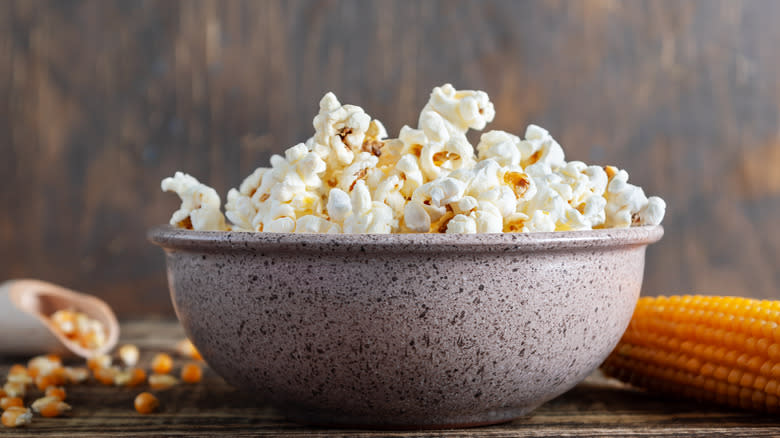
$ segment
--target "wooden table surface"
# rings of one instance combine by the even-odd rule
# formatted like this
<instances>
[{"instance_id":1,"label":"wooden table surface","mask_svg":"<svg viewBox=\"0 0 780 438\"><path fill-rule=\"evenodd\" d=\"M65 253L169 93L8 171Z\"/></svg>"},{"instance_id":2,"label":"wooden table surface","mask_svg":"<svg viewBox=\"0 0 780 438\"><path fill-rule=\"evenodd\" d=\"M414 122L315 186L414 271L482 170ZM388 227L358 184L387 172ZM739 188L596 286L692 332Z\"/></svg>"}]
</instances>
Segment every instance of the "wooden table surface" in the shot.
<instances>
[{"instance_id":1,"label":"wooden table surface","mask_svg":"<svg viewBox=\"0 0 780 438\"><path fill-rule=\"evenodd\" d=\"M201 384L180 386L158 394L162 405L159 413L143 416L133 411L133 399L140 389L113 388L93 383L69 387L67 401L74 407L68 416L59 418L35 418L29 427L17 429L0 428L0 436L25 435L48 436L249 436L279 436L290 437L323 436L372 437L385 436L400 437L423 436L454 437L559 436L780 436L780 418L672 400L635 391L595 374L569 392L544 405L528 416L510 423L495 426L457 430L393 432L389 431L325 429L298 425L285 420L280 413L262 405L262 401L231 387L208 369ZM136 344L142 351L141 365L147 365L154 352L168 350L184 336L180 326L175 322L141 321L122 324L122 341ZM21 358L0 358L0 374L5 375L10 365Z\"/></svg>"}]
</instances>

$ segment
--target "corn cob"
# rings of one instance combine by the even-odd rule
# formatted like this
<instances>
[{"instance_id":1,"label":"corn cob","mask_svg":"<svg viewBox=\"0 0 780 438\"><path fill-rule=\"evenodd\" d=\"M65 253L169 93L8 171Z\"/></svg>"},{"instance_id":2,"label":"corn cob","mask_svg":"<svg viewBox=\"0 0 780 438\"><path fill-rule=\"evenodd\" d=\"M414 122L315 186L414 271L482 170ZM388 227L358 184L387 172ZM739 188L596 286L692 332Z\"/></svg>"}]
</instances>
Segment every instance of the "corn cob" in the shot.
<instances>
[{"instance_id":1,"label":"corn cob","mask_svg":"<svg viewBox=\"0 0 780 438\"><path fill-rule=\"evenodd\" d=\"M618 345L601 367L604 373L640 388L721 404L773 413L780 412L780 302L733 297L687 296L666 296L640 298L629 326Z\"/></svg>"}]
</instances>

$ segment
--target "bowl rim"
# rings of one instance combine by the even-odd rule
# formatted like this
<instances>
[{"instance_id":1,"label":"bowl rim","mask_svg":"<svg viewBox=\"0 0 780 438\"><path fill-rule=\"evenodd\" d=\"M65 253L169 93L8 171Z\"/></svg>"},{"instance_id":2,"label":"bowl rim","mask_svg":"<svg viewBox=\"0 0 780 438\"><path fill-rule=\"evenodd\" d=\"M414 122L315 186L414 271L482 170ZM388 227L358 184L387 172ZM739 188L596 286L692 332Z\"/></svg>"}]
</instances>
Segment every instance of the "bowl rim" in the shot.
<instances>
[{"instance_id":1,"label":"bowl rim","mask_svg":"<svg viewBox=\"0 0 780 438\"><path fill-rule=\"evenodd\" d=\"M617 248L628 246L643 246L657 242L665 232L661 225L574 231L537 232L533 233L457 234L429 234L421 233L399 234L328 234L272 233L232 231L198 231L176 228L170 225L152 227L147 233L147 239L166 250L185 250L205 252L257 251L288 252L319 252L323 253L346 252L374 253L379 252L417 253L422 252L436 253L445 252L519 252L556 251L578 249Z\"/></svg>"}]
</instances>

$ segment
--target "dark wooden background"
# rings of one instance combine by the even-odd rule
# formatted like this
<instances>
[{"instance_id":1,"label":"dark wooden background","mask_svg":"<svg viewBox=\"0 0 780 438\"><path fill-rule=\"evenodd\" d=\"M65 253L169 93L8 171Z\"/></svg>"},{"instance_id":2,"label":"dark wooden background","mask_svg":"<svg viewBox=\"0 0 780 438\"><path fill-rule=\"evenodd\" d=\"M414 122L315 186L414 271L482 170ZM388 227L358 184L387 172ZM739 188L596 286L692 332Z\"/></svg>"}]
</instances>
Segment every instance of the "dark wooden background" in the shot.
<instances>
[{"instance_id":1,"label":"dark wooden background","mask_svg":"<svg viewBox=\"0 0 780 438\"><path fill-rule=\"evenodd\" d=\"M171 314L161 251L144 240L147 227L167 221L179 199L159 192L159 180L181 169L214 186L222 196L274 153L308 138L320 95L331 89L345 102L360 104L395 132L405 123L413 123L432 86L449 81L458 87L485 89L496 103L497 117L491 127L521 133L529 121L543 125L559 139L570 158L628 168L632 181L667 200L666 238L649 249L644 294L692 292L779 298L780 269L780 2L776 1L445 1L402 2L334 1L21 1L0 1L0 278L38 277L102 296L124 317Z\"/></svg>"}]
</instances>

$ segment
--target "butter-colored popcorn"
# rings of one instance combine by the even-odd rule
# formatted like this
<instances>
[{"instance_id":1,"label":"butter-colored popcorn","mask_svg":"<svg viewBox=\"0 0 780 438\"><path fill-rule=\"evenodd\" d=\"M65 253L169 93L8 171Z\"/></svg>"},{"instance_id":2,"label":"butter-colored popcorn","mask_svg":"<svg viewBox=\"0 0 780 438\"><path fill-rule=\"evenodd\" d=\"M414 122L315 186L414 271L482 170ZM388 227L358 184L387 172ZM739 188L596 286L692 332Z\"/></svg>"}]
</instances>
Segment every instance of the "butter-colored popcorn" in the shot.
<instances>
[{"instance_id":1,"label":"butter-colored popcorn","mask_svg":"<svg viewBox=\"0 0 780 438\"><path fill-rule=\"evenodd\" d=\"M546 129L528 124L523 137L497 130L482 133L475 152L466 135L469 129L483 130L496 114L492 103L483 91L457 90L447 84L434 88L417 121L417 127L402 126L397 138L388 139L385 127L358 106L341 104L334 94L328 93L320 100L319 111L312 122L316 132L307 140L271 157L269 168L258 168L235 189L228 191L225 213L232 225L226 225L219 211L219 198L214 191L182 172L163 181L163 189L178 192L183 205L170 221L176 226L203 229L290 233L444 233L542 232L660 224L665 213L665 203L658 197L647 198L641 188L628 183L628 173L613 167L590 166L580 161L567 162L562 148Z\"/></svg>"},{"instance_id":2,"label":"butter-colored popcorn","mask_svg":"<svg viewBox=\"0 0 780 438\"><path fill-rule=\"evenodd\" d=\"M175 211L170 220L170 224L182 228L207 231L222 231L227 230L224 217L220 210L220 197L213 188L203 185L195 178L185 173L176 172L174 177L165 178L161 184L161 190L174 192L180 197L182 202L179 210Z\"/></svg>"}]
</instances>

